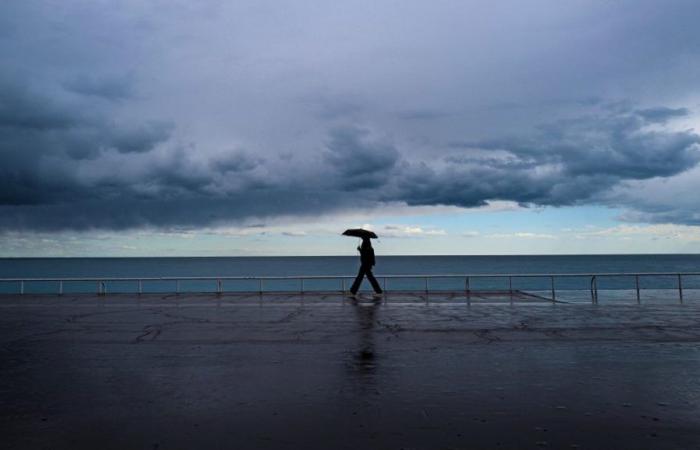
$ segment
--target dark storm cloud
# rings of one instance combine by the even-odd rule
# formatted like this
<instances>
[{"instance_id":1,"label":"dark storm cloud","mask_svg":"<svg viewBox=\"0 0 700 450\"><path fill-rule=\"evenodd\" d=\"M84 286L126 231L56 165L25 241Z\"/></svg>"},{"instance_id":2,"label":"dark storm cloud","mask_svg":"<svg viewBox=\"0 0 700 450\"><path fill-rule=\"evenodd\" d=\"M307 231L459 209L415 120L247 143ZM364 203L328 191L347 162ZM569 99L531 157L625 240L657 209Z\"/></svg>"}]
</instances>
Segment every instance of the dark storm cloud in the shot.
<instances>
[{"instance_id":1,"label":"dark storm cloud","mask_svg":"<svg viewBox=\"0 0 700 450\"><path fill-rule=\"evenodd\" d=\"M205 160L198 159L195 147L175 147L152 161L134 177L85 177L82 171L68 169L60 178L32 164L8 166L14 175L3 186L0 227L51 229L98 227L117 229L144 226L197 226L287 215L303 216L357 207L378 205L382 202L400 202L410 205L452 205L464 207L482 206L489 200L512 200L524 205L569 205L596 201L600 194L623 181L638 180L675 175L693 167L700 159L700 136L687 131L649 130L645 126L658 120L629 109L616 108L540 126L533 135L464 143L448 157L424 160L403 156L393 143L356 126L336 127L328 132L322 165L310 165L305 171L288 170L287 166L271 167L265 159L246 152L230 151ZM67 152L55 154L46 148L36 156L54 156L76 164L82 160ZM5 156L22 155L22 146L5 149ZM142 153L120 153L126 159L143 157ZM155 143L168 136L156 134Z\"/></svg>"},{"instance_id":2,"label":"dark storm cloud","mask_svg":"<svg viewBox=\"0 0 700 450\"><path fill-rule=\"evenodd\" d=\"M265 163L265 158L259 158L244 152L237 151L233 151L217 158L210 160L209 164L212 169L219 172L243 172L252 170Z\"/></svg>"},{"instance_id":3,"label":"dark storm cloud","mask_svg":"<svg viewBox=\"0 0 700 450\"><path fill-rule=\"evenodd\" d=\"M677 224L693 226L700 226L700 213L691 208L675 208L669 209L667 205L666 209L661 205L654 205L651 207L630 202L630 206L634 205L635 210L628 210L619 217L620 220L628 222L659 224Z\"/></svg>"},{"instance_id":4,"label":"dark storm cloud","mask_svg":"<svg viewBox=\"0 0 700 450\"><path fill-rule=\"evenodd\" d=\"M151 150L155 145L168 139L173 127L171 123L164 121L148 121L144 123L128 123L120 124L108 118L93 104L71 100L65 97L65 92L57 91L50 93L38 92L18 81L0 81L0 130L3 134L7 154L16 153L35 152L42 155L64 153L75 159L94 157L102 151L112 148L122 152L145 152Z\"/></svg>"},{"instance_id":5,"label":"dark storm cloud","mask_svg":"<svg viewBox=\"0 0 700 450\"><path fill-rule=\"evenodd\" d=\"M647 124L658 121L662 114L656 112L649 117L630 111L603 112L599 114L558 121L538 127L538 133L529 138L516 137L472 143L473 147L506 151L515 158L516 163L556 164L560 167L562 175L571 177L595 175L607 175L619 179L643 179L658 176L671 176L693 166L699 159L698 148L699 136L693 132L651 131L643 129ZM648 111L662 111L667 117L669 108L656 108ZM514 164L510 159L505 159L505 164Z\"/></svg>"},{"instance_id":6,"label":"dark storm cloud","mask_svg":"<svg viewBox=\"0 0 700 450\"><path fill-rule=\"evenodd\" d=\"M687 108L677 108L657 107L655 108L649 108L636 111L637 114L649 122L656 123L665 123L674 118L686 116L690 113Z\"/></svg>"},{"instance_id":7,"label":"dark storm cloud","mask_svg":"<svg viewBox=\"0 0 700 450\"><path fill-rule=\"evenodd\" d=\"M240 223L249 217L272 218L282 215L306 215L333 212L352 206L334 193L314 192L313 197L287 190L254 190L222 196L197 194L190 190L185 194L152 198L142 198L124 190L120 195L110 199L87 200L41 205L27 205L20 208L10 208L6 205L0 205L0 228L25 230L100 229L118 230L142 227L195 227L230 223L234 221Z\"/></svg>"},{"instance_id":8,"label":"dark storm cloud","mask_svg":"<svg viewBox=\"0 0 700 450\"><path fill-rule=\"evenodd\" d=\"M17 81L12 81L0 78L0 128L15 128L33 130L42 130L63 129L74 125L82 119L73 111L63 105L59 105L56 101L49 97L40 95L30 91L28 87Z\"/></svg>"},{"instance_id":9,"label":"dark storm cloud","mask_svg":"<svg viewBox=\"0 0 700 450\"><path fill-rule=\"evenodd\" d=\"M99 78L82 75L75 78L64 83L63 86L70 91L82 95L100 97L111 101L129 99L133 94L133 82L127 77L121 77Z\"/></svg>"},{"instance_id":10,"label":"dark storm cloud","mask_svg":"<svg viewBox=\"0 0 700 450\"><path fill-rule=\"evenodd\" d=\"M156 121L152 121L142 124L127 126L110 126L108 145L123 153L137 152L137 153L150 151L158 144L165 141L169 138L174 125L168 122Z\"/></svg>"},{"instance_id":11,"label":"dark storm cloud","mask_svg":"<svg viewBox=\"0 0 700 450\"><path fill-rule=\"evenodd\" d=\"M609 204L622 205L624 210L620 218L626 221L654 223L669 223L689 225L700 225L700 210L698 209L697 194L700 187L700 165L696 165L693 169L671 178L658 178L646 181L626 181L617 186L605 195L605 199Z\"/></svg>"},{"instance_id":12,"label":"dark storm cloud","mask_svg":"<svg viewBox=\"0 0 700 450\"><path fill-rule=\"evenodd\" d=\"M594 200L604 191L624 180L641 180L675 175L695 166L700 160L700 136L690 131L652 131L644 129L649 123L658 121L661 114L646 115L634 111L616 109L542 125L534 135L461 143L464 153L445 158L448 166L437 172L426 165L412 168L401 182L401 195L408 204L445 204L469 207L483 205L485 200L496 199L517 201L522 204L555 205L570 205ZM499 152L497 156L484 156L484 150ZM648 111L669 112L669 108L656 108ZM475 157L473 150L481 150Z\"/></svg>"},{"instance_id":13,"label":"dark storm cloud","mask_svg":"<svg viewBox=\"0 0 700 450\"><path fill-rule=\"evenodd\" d=\"M695 219L680 212L694 207L680 198L699 189L698 182L685 178L678 195L634 197L646 185L666 193L671 182L697 168L699 137L694 131L673 129L674 120L690 120L695 112L678 106L696 104L700 54L700 37L696 22L700 8L695 1L570 2L540 1L504 5L490 1L432 3L405 1L397 15L395 5L362 1L333 6L326 2L294 2L283 8L259 2L183 2L171 7L131 0L118 3L68 2L58 11L49 1L6 1L0 5L0 198L0 229L59 229L206 226L217 223L260 221L279 216L307 216L386 204L480 206L491 200L511 200L525 205L628 204L640 214L687 222ZM616 191L634 183L624 195Z\"/></svg>"},{"instance_id":14,"label":"dark storm cloud","mask_svg":"<svg viewBox=\"0 0 700 450\"><path fill-rule=\"evenodd\" d=\"M305 100L305 103L309 104L317 117L323 120L327 120L346 119L357 115L362 112L364 108L356 102L348 99L339 98L314 97Z\"/></svg>"},{"instance_id":15,"label":"dark storm cloud","mask_svg":"<svg viewBox=\"0 0 700 450\"><path fill-rule=\"evenodd\" d=\"M350 191L365 189L376 189L387 183L399 158L399 152L390 143L372 142L367 139L368 131L353 127L346 127L333 129L330 134L330 139L327 146L326 161L332 166L332 170L336 173L335 183L341 188Z\"/></svg>"},{"instance_id":16,"label":"dark storm cloud","mask_svg":"<svg viewBox=\"0 0 700 450\"><path fill-rule=\"evenodd\" d=\"M159 121L136 124L116 124L89 105L71 100L60 90L51 94L38 91L17 81L11 82L5 80L0 86L0 153L3 163L0 167L0 205L31 205L46 204L98 197L102 191L81 178L76 164L82 160L93 160L112 150L123 153L136 152L147 152L168 139L172 128L171 124Z\"/></svg>"}]
</instances>

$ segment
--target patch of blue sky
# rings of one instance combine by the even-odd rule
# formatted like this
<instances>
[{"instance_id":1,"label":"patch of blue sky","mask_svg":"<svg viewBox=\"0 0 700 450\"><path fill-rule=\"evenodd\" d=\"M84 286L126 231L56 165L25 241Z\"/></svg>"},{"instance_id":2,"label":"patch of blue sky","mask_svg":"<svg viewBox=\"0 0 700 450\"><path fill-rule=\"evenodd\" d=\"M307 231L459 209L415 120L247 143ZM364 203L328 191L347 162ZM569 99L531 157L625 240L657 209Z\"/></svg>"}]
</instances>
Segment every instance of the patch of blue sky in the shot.
<instances>
[{"instance_id":1,"label":"patch of blue sky","mask_svg":"<svg viewBox=\"0 0 700 450\"><path fill-rule=\"evenodd\" d=\"M484 233L495 231L502 232L541 232L554 233L567 230L591 228L595 227L602 228L611 227L619 224L617 217L621 214L621 210L602 206L588 206L522 208L491 211L482 211L476 210L459 213L454 212L423 215L380 216L375 219L374 223L420 226L425 228L445 230L449 234L457 234L469 231Z\"/></svg>"}]
</instances>

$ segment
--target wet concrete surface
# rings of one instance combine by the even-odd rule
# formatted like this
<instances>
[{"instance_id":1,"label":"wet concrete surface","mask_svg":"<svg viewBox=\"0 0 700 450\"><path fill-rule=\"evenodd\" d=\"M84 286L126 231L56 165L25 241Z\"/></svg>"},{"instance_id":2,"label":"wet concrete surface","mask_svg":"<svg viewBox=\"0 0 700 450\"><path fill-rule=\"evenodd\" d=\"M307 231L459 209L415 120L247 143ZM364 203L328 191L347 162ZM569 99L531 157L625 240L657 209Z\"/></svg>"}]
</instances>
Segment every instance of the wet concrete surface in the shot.
<instances>
[{"instance_id":1,"label":"wet concrete surface","mask_svg":"<svg viewBox=\"0 0 700 450\"><path fill-rule=\"evenodd\" d=\"M298 448L477 449L498 448L679 449L700 448L700 305L572 305L511 298L487 298L467 304L464 297L398 295L376 300L370 296L354 301L336 295L144 296L0 296L0 422L3 448L41 449L48 448L165 449L214 448Z\"/></svg>"}]
</instances>

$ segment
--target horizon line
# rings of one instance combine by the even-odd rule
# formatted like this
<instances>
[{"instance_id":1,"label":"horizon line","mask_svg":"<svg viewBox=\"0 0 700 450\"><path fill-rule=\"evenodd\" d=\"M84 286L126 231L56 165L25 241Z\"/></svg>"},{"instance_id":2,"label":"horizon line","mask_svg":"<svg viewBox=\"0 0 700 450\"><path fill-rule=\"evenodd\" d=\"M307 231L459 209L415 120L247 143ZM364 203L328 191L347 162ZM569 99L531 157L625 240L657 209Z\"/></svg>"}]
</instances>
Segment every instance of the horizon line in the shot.
<instances>
[{"instance_id":1,"label":"horizon line","mask_svg":"<svg viewBox=\"0 0 700 450\"><path fill-rule=\"evenodd\" d=\"M316 258L333 257L356 258L356 255L168 255L138 256L107 256L0 256L0 259L107 259L111 258L128 259L171 258ZM542 254L427 254L385 254L377 255L378 258L383 257L518 257L581 256L679 256L700 256L700 253L670 253L564 253Z\"/></svg>"}]
</instances>

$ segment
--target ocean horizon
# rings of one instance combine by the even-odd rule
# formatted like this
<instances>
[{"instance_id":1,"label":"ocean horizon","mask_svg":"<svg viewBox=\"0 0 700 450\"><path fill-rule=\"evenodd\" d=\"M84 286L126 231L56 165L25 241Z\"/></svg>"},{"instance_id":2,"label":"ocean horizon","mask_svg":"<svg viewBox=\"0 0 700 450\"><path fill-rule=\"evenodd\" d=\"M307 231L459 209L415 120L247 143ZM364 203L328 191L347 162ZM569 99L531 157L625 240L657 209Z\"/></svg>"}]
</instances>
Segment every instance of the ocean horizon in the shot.
<instances>
[{"instance_id":1,"label":"ocean horizon","mask_svg":"<svg viewBox=\"0 0 700 450\"><path fill-rule=\"evenodd\" d=\"M291 256L270 256L100 256L80 257L64 256L42 257L0 257L0 277L99 276L147 276L143 274L135 274L136 269L152 276L168 276L164 273L171 269L173 276L213 274L232 276L324 275L328 274L347 275L351 273L330 273L334 270L355 270L359 260L357 256L339 255L309 255ZM449 273L537 273L536 268L546 273L662 272L692 272L700 269L700 254L684 253L634 254L571 254L525 255L377 255L376 271L388 275L415 274L417 269L427 270L426 274ZM273 262L277 264L246 264L252 262ZM64 262L58 266L49 263L56 261ZM184 274L181 270L189 270L194 273ZM100 261L96 266L87 262Z\"/></svg>"}]
</instances>

